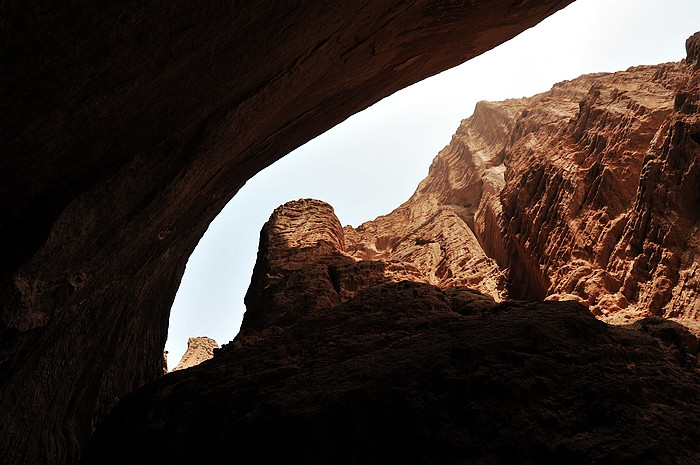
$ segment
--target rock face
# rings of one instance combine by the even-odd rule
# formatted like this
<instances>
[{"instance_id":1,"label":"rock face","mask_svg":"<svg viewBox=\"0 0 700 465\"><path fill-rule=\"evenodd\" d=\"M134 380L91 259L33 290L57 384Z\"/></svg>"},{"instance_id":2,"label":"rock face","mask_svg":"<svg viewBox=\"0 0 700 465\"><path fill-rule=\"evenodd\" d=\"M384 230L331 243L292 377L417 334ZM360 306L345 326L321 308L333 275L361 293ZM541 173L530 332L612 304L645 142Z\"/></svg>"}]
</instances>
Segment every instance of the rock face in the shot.
<instances>
[{"instance_id":1,"label":"rock face","mask_svg":"<svg viewBox=\"0 0 700 465\"><path fill-rule=\"evenodd\" d=\"M213 339L206 337L196 337L188 339L188 346L179 363L172 371L181 370L195 366L213 357L215 349L219 348L218 343Z\"/></svg>"},{"instance_id":2,"label":"rock face","mask_svg":"<svg viewBox=\"0 0 700 465\"><path fill-rule=\"evenodd\" d=\"M700 70L700 32L698 32L686 40L687 61L688 65L693 67L696 70Z\"/></svg>"},{"instance_id":3,"label":"rock face","mask_svg":"<svg viewBox=\"0 0 700 465\"><path fill-rule=\"evenodd\" d=\"M693 463L700 461L700 352L698 298L700 187L700 73L694 68L695 35L685 62L633 68L621 73L590 75L555 85L551 91L527 99L480 103L435 161L414 195L394 212L355 228L342 228L329 204L308 198L280 206L263 228L241 333L208 361L185 372L169 374L123 398L92 438L83 464L213 461L234 448L245 463L571 463L625 463L658 464ZM535 302L501 300L509 296L550 300ZM634 324L612 326L600 319ZM272 441L276 447L250 447Z\"/></svg>"},{"instance_id":4,"label":"rock face","mask_svg":"<svg viewBox=\"0 0 700 465\"><path fill-rule=\"evenodd\" d=\"M402 211L382 218L379 228L366 224L356 230L350 227L342 228L330 205L319 200L303 199L288 203L276 209L261 231L260 247L250 286L245 299L247 310L240 328L260 330L270 325L287 326L309 310L334 307L351 299L361 290L381 284L406 280L434 284L454 292L458 287L466 300L486 300L492 303L494 299L466 286L474 282L498 294L501 276L496 269L493 277L483 271L495 268L483 254L476 256L484 262L478 272L471 271L481 263L474 259L469 247L476 243L463 221L448 209L430 214L426 208L423 216L410 216L410 212ZM394 214L404 215L411 220L402 228L381 230L381 226L391 226Z\"/></svg>"},{"instance_id":5,"label":"rock face","mask_svg":"<svg viewBox=\"0 0 700 465\"><path fill-rule=\"evenodd\" d=\"M163 463L183 464L219 458L235 449L237 459L245 463L351 464L540 463L629 463L652 464L691 463L700 458L700 340L678 323L656 317L638 321L634 327L613 327L599 321L580 302L495 302L492 298L462 286L441 286L404 280L397 283L389 265L379 260L355 261L347 252L359 247L345 236L329 205L315 200L301 200L279 207L262 230L259 256L248 295L249 309L240 334L215 354L214 358L184 372L169 374L123 398L96 433L85 452L82 464ZM274 447L255 447L273 441Z\"/></svg>"},{"instance_id":6,"label":"rock face","mask_svg":"<svg viewBox=\"0 0 700 465\"><path fill-rule=\"evenodd\" d=\"M473 116L463 121L449 145L435 158L429 174L409 200L392 213L354 229L346 227L346 251L357 259L382 259L389 266L411 267L399 277L446 287L461 285L475 288L499 301L505 297L532 299L576 299L589 306L596 316L615 322L654 315L676 318L690 324L700 319L700 74L694 68L698 34L687 41L688 57L685 62L632 68L624 72L588 75L555 85L550 91L530 98L477 104Z\"/></svg>"},{"instance_id":7,"label":"rock face","mask_svg":"<svg viewBox=\"0 0 700 465\"><path fill-rule=\"evenodd\" d=\"M420 185L413 197L391 214L360 226L356 231L346 227L346 236L355 242L345 247L356 258L381 258L412 263L428 279L417 279L444 287L460 285L475 287L498 300L508 296L529 299L576 299L588 305L593 313L612 322L658 314L690 322L700 320L700 247L700 74L691 67L694 58L690 54L686 62L639 67L618 73L589 75L555 85L550 91L530 98L477 104L473 116L463 121L449 145L435 159L428 176ZM458 254L467 254L471 259L456 259ZM444 270L444 262L455 269Z\"/></svg>"},{"instance_id":8,"label":"rock face","mask_svg":"<svg viewBox=\"0 0 700 465\"><path fill-rule=\"evenodd\" d=\"M247 179L272 162L361 109L407 85L465 61L510 38L568 4L571 0L464 2L460 4L432 0L355 2L245 2L213 1L203 5L177 0L168 3L150 1L61 5L45 0L29 0L20 5L4 5L1 23L0 130L0 238L3 245L0 276L0 455L6 463L74 463L94 426L121 396L162 373L162 351L166 337L169 311L187 259L210 222Z\"/></svg>"},{"instance_id":9,"label":"rock face","mask_svg":"<svg viewBox=\"0 0 700 465\"><path fill-rule=\"evenodd\" d=\"M589 305L595 315L611 321L654 315L693 320L700 318L699 279L700 188L700 108L698 102L700 75L684 63L635 68L617 74L589 76L555 86L550 92L533 98L514 121L514 132L504 145L505 185L500 197L501 239L513 296L560 298L575 298Z\"/></svg>"}]
</instances>

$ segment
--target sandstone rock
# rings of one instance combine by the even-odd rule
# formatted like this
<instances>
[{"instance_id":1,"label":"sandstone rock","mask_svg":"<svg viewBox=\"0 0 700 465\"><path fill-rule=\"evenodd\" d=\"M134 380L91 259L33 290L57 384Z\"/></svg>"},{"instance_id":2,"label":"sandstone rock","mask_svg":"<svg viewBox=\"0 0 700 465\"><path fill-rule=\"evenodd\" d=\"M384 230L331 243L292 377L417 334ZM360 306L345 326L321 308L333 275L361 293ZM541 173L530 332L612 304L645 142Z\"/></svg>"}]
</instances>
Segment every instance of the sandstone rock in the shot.
<instances>
[{"instance_id":1,"label":"sandstone rock","mask_svg":"<svg viewBox=\"0 0 700 465\"><path fill-rule=\"evenodd\" d=\"M186 350L177 366L172 371L182 370L188 368L198 365L204 361L213 357L214 353L214 349L219 348L218 343L212 339L207 337L196 337L188 339L188 345Z\"/></svg>"},{"instance_id":2,"label":"sandstone rock","mask_svg":"<svg viewBox=\"0 0 700 465\"><path fill-rule=\"evenodd\" d=\"M411 198L392 213L361 225L355 230L346 226L347 252L359 259L379 258L389 263L396 262L411 266L408 274L398 274L397 278L426 282L445 288L455 286L467 286L483 292L500 301L506 295L506 280L497 263L486 254L480 245L476 234L484 232L475 229L475 216L481 204L487 205L489 200L502 189L502 169L501 148L491 142L495 136L489 132L477 147L458 143L468 130L461 127L451 144L441 151L431 166L429 175L419 186ZM493 121L489 130L505 138L507 130L502 121Z\"/></svg>"},{"instance_id":3,"label":"sandstone rock","mask_svg":"<svg viewBox=\"0 0 700 465\"><path fill-rule=\"evenodd\" d=\"M511 258L509 265L515 295L542 297L549 295L573 294L589 305L595 314L612 321L651 315L697 319L699 303L695 273L700 256L698 247L698 144L691 139L698 127L700 115L691 95L698 95L698 74L681 63L629 69L625 72L585 77L555 86L550 92L531 99L527 115L516 122L520 129L506 149L506 185L501 196L503 207L503 241Z\"/></svg>"},{"instance_id":4,"label":"sandstone rock","mask_svg":"<svg viewBox=\"0 0 700 465\"><path fill-rule=\"evenodd\" d=\"M162 351L166 337L169 311L188 257L213 218L248 178L280 157L358 111L401 88L467 60L518 34L568 4L571 0L466 2L460 6L439 1L395 2L233 2L215 1L203 5L176 0L167 5L152 1L61 5L45 0L30 0L3 9L1 25L0 128L0 236L3 247L0 275L0 455L6 463L74 463L94 425L122 395L162 374Z\"/></svg>"},{"instance_id":5,"label":"sandstone rock","mask_svg":"<svg viewBox=\"0 0 700 465\"><path fill-rule=\"evenodd\" d=\"M355 290L385 281L383 273L384 265L378 262L357 266L354 259L345 254L345 239L343 229L331 206L324 202L311 199L301 199L284 205L276 209L269 220L262 228L258 256L249 288L245 298L246 311L240 330L259 329L272 325L285 325L299 318L301 313L317 308L328 308L339 304L354 294ZM344 278L348 275L352 276L352 283Z\"/></svg>"},{"instance_id":6,"label":"sandstone rock","mask_svg":"<svg viewBox=\"0 0 700 465\"><path fill-rule=\"evenodd\" d=\"M349 227L342 228L330 205L314 199L305 199L289 202L275 210L261 232L258 256L245 301L247 309L240 330L261 330L270 326L286 326L299 319L302 314L311 310L334 307L352 298L361 290L389 282L409 281L431 283L446 289L464 288L470 303L475 300L493 303L501 298L505 282L495 263L483 254L466 222L450 208L437 207L433 199L424 202L422 195L416 195L404 205L411 207L364 224L356 229Z\"/></svg>"}]
</instances>

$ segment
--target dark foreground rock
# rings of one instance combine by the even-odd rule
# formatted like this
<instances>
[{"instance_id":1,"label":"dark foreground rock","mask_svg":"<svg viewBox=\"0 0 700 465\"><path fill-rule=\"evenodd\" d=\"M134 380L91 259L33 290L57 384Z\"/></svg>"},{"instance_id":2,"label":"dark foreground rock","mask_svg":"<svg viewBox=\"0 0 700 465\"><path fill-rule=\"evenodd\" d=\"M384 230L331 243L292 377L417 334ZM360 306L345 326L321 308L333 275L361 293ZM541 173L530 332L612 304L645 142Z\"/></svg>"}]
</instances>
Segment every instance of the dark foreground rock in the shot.
<instances>
[{"instance_id":1,"label":"dark foreground rock","mask_svg":"<svg viewBox=\"0 0 700 465\"><path fill-rule=\"evenodd\" d=\"M292 324L245 331L217 353L214 358L186 371L169 374L131 394L121 401L90 442L83 464L190 463L229 457L240 463L356 464L419 463L450 464L572 463L696 463L700 458L700 373L697 360L698 341L679 325L667 322L660 340L635 328L610 326L595 319L587 308L575 302L497 303L472 298L475 292L460 287L445 291L425 283L386 283L359 291L355 297L335 307L311 310ZM682 357L675 341L683 341Z\"/></svg>"}]
</instances>

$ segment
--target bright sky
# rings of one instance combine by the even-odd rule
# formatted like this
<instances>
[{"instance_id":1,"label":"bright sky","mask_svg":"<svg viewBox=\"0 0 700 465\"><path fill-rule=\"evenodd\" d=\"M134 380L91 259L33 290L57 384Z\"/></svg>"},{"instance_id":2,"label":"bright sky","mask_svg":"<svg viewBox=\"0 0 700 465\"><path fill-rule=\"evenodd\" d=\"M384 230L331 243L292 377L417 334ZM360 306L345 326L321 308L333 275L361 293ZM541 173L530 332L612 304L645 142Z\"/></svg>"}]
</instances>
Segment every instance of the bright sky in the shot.
<instances>
[{"instance_id":1,"label":"bright sky","mask_svg":"<svg viewBox=\"0 0 700 465\"><path fill-rule=\"evenodd\" d=\"M554 83L573 78L586 73L623 70L631 66L676 61L685 57L685 39L700 29L700 0L577 0L573 4L508 42L464 64L395 93L304 145L250 180L212 223L190 258L171 313L168 343L169 368L175 367L186 348L187 338L195 336L210 336L221 345L233 339L238 332L245 308L243 302L255 261L260 229L274 209L287 201L310 197L330 202L342 223L355 226L389 212L407 200L427 173L432 159L450 140L462 119L470 116L478 100L494 101L533 95L550 89Z\"/></svg>"}]
</instances>

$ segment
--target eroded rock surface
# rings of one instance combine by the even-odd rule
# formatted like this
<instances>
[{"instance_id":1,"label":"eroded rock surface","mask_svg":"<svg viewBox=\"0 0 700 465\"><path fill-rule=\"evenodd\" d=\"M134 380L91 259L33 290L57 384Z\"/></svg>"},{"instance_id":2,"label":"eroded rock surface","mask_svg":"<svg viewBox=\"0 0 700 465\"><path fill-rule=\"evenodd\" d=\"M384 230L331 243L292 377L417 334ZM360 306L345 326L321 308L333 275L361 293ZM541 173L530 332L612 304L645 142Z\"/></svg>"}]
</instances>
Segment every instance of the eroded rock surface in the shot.
<instances>
[{"instance_id":1,"label":"eroded rock surface","mask_svg":"<svg viewBox=\"0 0 700 465\"><path fill-rule=\"evenodd\" d=\"M207 337L194 337L188 339L187 349L177 366L172 371L182 370L199 364L213 357L215 349L219 348L218 343L212 339Z\"/></svg>"},{"instance_id":2,"label":"eroded rock surface","mask_svg":"<svg viewBox=\"0 0 700 465\"><path fill-rule=\"evenodd\" d=\"M153 1L64 4L43 0L4 3L1 22L0 125L0 238L3 245L0 271L0 456L7 463L74 463L94 426L122 395L162 374L162 350L166 339L169 311L189 256L208 225L241 186L258 171L349 116L397 90L489 50L565 6L571 0L462 2L418 1L332 2L214 1L203 4L177 0L165 4Z\"/></svg>"},{"instance_id":3,"label":"eroded rock surface","mask_svg":"<svg viewBox=\"0 0 700 465\"><path fill-rule=\"evenodd\" d=\"M501 194L501 229L510 271L511 290L517 295L529 297L575 298L587 304L596 315L611 321L654 315L696 320L700 317L698 264L700 260L700 145L694 135L700 133L700 109L698 105L700 74L682 62L648 67L640 67L608 75L588 76L555 86L550 92L533 98L515 122L515 130L505 149L505 186Z\"/></svg>"},{"instance_id":4,"label":"eroded rock surface","mask_svg":"<svg viewBox=\"0 0 700 465\"><path fill-rule=\"evenodd\" d=\"M496 102L479 102L472 116L463 121L449 145L435 158L429 174L409 201L390 214L346 231L348 252L357 258L375 258L412 264L416 270L412 279L447 287L458 284L473 287L499 300L505 297L533 299L577 299L602 319L621 322L654 314L690 322L700 319L700 128L700 73L692 67L695 36L688 40L689 57L685 62L636 67L623 72L587 75L556 85L548 92L529 98Z\"/></svg>"}]
</instances>

